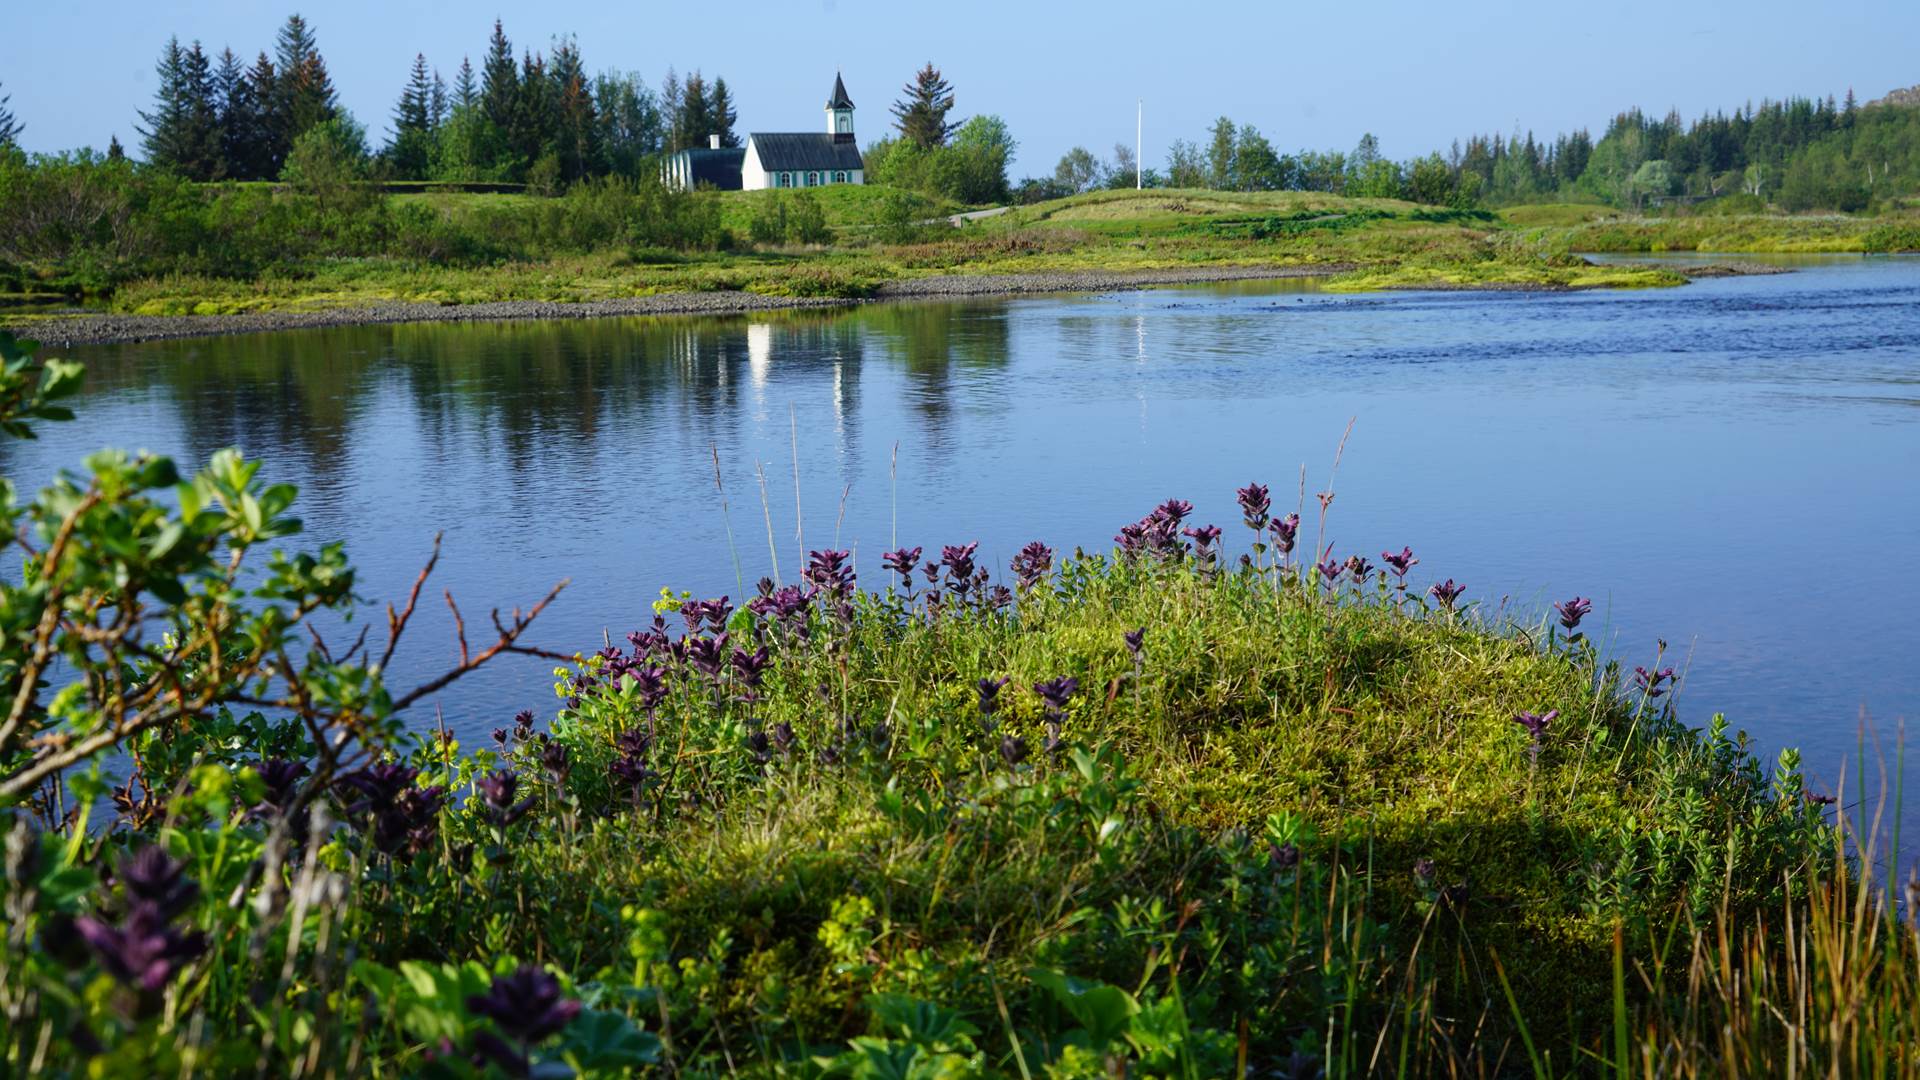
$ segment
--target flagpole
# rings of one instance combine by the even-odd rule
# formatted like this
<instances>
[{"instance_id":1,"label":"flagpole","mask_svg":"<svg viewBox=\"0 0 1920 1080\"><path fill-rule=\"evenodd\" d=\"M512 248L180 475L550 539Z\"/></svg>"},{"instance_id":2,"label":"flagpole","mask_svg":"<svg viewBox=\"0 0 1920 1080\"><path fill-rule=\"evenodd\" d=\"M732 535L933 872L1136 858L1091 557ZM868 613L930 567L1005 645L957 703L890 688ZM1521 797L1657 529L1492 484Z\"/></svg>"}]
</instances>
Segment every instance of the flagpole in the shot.
<instances>
[{"instance_id":1,"label":"flagpole","mask_svg":"<svg viewBox=\"0 0 1920 1080\"><path fill-rule=\"evenodd\" d=\"M1142 142L1143 120L1143 99L1137 99L1136 131L1136 190L1143 190L1143 163L1142 158L1143 146Z\"/></svg>"}]
</instances>

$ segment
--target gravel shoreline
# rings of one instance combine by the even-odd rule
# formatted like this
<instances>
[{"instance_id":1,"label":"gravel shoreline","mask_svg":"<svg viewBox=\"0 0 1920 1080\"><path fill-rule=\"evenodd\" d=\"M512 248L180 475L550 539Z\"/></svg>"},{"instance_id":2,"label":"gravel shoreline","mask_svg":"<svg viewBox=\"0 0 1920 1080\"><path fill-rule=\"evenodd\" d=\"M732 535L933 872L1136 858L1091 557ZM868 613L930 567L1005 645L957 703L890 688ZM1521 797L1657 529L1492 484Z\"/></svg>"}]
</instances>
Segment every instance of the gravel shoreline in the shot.
<instances>
[{"instance_id":1,"label":"gravel shoreline","mask_svg":"<svg viewBox=\"0 0 1920 1080\"><path fill-rule=\"evenodd\" d=\"M1138 271L1086 271L992 275L942 275L887 283L871 297L859 299L774 297L738 291L663 294L636 298L573 303L510 301L457 305L394 303L355 308L218 315L148 316L120 314L91 314L45 319L17 329L50 346L65 347L332 327L420 322L453 322L701 314L725 315L765 311L846 307L869 303L1076 292L1108 292L1168 285L1326 277L1353 269L1347 264L1311 266L1201 267Z\"/></svg>"}]
</instances>

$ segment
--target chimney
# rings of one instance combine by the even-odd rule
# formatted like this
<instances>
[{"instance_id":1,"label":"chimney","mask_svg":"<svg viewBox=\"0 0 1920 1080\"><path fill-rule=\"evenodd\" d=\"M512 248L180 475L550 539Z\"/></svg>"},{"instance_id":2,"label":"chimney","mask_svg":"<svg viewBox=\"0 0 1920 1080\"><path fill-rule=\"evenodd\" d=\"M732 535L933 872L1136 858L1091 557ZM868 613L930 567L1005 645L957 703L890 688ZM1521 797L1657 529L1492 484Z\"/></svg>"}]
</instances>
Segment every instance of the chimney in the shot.
<instances>
[{"instance_id":1,"label":"chimney","mask_svg":"<svg viewBox=\"0 0 1920 1080\"><path fill-rule=\"evenodd\" d=\"M716 150L721 149L721 136L718 134L710 134L709 139L709 148Z\"/></svg>"}]
</instances>

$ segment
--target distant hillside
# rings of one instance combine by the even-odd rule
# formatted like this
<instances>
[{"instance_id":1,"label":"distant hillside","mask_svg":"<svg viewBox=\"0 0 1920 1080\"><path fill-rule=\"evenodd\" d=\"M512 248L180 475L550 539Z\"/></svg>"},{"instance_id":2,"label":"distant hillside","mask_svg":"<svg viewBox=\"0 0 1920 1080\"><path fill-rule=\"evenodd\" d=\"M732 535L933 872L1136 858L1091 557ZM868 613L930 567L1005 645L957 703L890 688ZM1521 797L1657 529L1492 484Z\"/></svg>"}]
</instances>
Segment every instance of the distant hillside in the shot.
<instances>
[{"instance_id":1,"label":"distant hillside","mask_svg":"<svg viewBox=\"0 0 1920 1080\"><path fill-rule=\"evenodd\" d=\"M1869 102L1869 106L1886 105L1920 107L1920 84L1912 87L1892 91L1882 98Z\"/></svg>"}]
</instances>

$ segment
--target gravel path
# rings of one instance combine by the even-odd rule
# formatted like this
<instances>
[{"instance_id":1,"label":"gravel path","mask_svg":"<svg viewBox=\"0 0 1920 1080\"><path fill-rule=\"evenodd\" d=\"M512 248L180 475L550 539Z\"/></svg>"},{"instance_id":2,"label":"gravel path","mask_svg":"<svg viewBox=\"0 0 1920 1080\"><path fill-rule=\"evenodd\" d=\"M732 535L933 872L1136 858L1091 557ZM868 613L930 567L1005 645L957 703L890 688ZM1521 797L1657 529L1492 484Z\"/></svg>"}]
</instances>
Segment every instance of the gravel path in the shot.
<instances>
[{"instance_id":1,"label":"gravel path","mask_svg":"<svg viewBox=\"0 0 1920 1080\"><path fill-rule=\"evenodd\" d=\"M75 346L341 326L403 323L611 317L680 314L732 314L776 310L843 307L860 303L1073 292L1106 292L1177 284L1328 276L1350 270L1351 266L1336 264L1305 267L1202 267L1138 271L1101 271L990 275L942 275L887 283L871 297L861 300L772 297L737 291L665 294L627 299L571 303L511 301L456 305L393 303L357 308L199 316L156 316L92 314L42 320L18 329L51 346Z\"/></svg>"}]
</instances>

